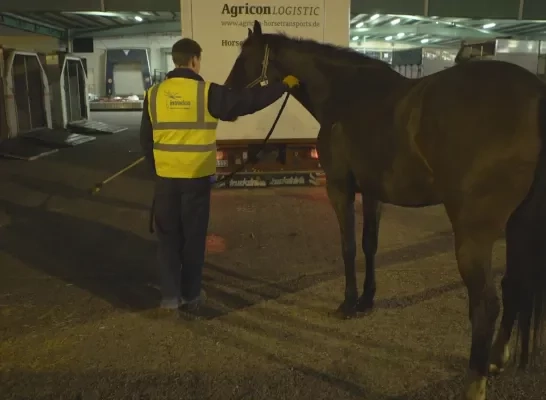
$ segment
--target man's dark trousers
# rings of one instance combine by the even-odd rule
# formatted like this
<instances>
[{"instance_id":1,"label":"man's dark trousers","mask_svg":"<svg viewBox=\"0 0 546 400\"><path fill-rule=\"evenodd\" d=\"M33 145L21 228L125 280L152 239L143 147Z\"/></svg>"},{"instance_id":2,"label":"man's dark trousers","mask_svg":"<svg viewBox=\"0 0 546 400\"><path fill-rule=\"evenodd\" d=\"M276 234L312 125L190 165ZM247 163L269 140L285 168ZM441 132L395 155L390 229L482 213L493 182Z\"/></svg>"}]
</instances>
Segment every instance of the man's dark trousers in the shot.
<instances>
[{"instance_id":1,"label":"man's dark trousers","mask_svg":"<svg viewBox=\"0 0 546 400\"><path fill-rule=\"evenodd\" d=\"M201 291L202 273L205 259L206 239L208 227L210 208L211 185L208 179L203 179L194 184L188 184L187 179L162 178L157 176L156 180L154 208L156 231L159 240L158 253L161 287L163 299L169 301L180 300L184 302L198 301Z\"/></svg>"}]
</instances>

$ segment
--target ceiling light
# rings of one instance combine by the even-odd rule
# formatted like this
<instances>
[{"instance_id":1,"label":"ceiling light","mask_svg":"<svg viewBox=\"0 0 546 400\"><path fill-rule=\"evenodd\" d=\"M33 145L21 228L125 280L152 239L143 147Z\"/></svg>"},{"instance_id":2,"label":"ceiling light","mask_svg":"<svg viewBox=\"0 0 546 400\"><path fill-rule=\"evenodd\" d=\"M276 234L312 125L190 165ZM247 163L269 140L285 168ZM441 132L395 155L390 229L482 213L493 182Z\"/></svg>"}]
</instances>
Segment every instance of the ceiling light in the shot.
<instances>
[{"instance_id":1,"label":"ceiling light","mask_svg":"<svg viewBox=\"0 0 546 400\"><path fill-rule=\"evenodd\" d=\"M483 29L488 29L492 28L496 26L496 23L489 23L484 25L483 24Z\"/></svg>"},{"instance_id":2,"label":"ceiling light","mask_svg":"<svg viewBox=\"0 0 546 400\"><path fill-rule=\"evenodd\" d=\"M134 19L138 22L142 22L143 20L143 18L139 16L135 16Z\"/></svg>"},{"instance_id":3,"label":"ceiling light","mask_svg":"<svg viewBox=\"0 0 546 400\"><path fill-rule=\"evenodd\" d=\"M394 19L392 22L391 20L391 25L396 25L400 23L401 21L401 19L399 18Z\"/></svg>"},{"instance_id":4,"label":"ceiling light","mask_svg":"<svg viewBox=\"0 0 546 400\"><path fill-rule=\"evenodd\" d=\"M380 16L380 14L375 14L371 16L369 20L372 21L373 21L379 18Z\"/></svg>"},{"instance_id":5,"label":"ceiling light","mask_svg":"<svg viewBox=\"0 0 546 400\"><path fill-rule=\"evenodd\" d=\"M360 28L365 24L362 22L360 22L356 24L356 28Z\"/></svg>"},{"instance_id":6,"label":"ceiling light","mask_svg":"<svg viewBox=\"0 0 546 400\"><path fill-rule=\"evenodd\" d=\"M388 36L384 39L388 41L389 41L393 39L393 37L392 36Z\"/></svg>"},{"instance_id":7,"label":"ceiling light","mask_svg":"<svg viewBox=\"0 0 546 400\"><path fill-rule=\"evenodd\" d=\"M360 38L358 36L354 36L353 38L352 36L352 41L356 41Z\"/></svg>"},{"instance_id":8,"label":"ceiling light","mask_svg":"<svg viewBox=\"0 0 546 400\"><path fill-rule=\"evenodd\" d=\"M401 38L405 36L405 33L401 32L396 35L398 36L396 37Z\"/></svg>"},{"instance_id":9,"label":"ceiling light","mask_svg":"<svg viewBox=\"0 0 546 400\"><path fill-rule=\"evenodd\" d=\"M421 40L421 44L422 42L424 44L429 42L431 40L427 38L425 38Z\"/></svg>"},{"instance_id":10,"label":"ceiling light","mask_svg":"<svg viewBox=\"0 0 546 400\"><path fill-rule=\"evenodd\" d=\"M71 14L90 15L98 16L113 17L120 17L119 13L114 12L110 12L90 11L78 11L70 12L64 11L61 13L66 14Z\"/></svg>"}]
</instances>

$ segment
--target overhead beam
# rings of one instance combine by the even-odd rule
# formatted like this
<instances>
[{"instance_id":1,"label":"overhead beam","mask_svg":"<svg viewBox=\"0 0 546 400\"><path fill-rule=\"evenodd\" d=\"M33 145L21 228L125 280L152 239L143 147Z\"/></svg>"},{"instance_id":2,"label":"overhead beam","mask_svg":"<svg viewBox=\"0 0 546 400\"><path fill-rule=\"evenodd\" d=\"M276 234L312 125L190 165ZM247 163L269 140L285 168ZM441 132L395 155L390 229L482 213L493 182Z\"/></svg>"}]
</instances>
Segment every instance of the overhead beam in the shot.
<instances>
[{"instance_id":1,"label":"overhead beam","mask_svg":"<svg viewBox=\"0 0 546 400\"><path fill-rule=\"evenodd\" d=\"M152 0L154 1L146 0L100 0L104 7L104 11L119 11L123 12L132 11L156 11L160 12L173 10L174 11L180 11L181 5L180 0ZM78 2L76 1L72 0L74 2Z\"/></svg>"},{"instance_id":2,"label":"overhead beam","mask_svg":"<svg viewBox=\"0 0 546 400\"><path fill-rule=\"evenodd\" d=\"M546 2L542 0L392 0L351 0L351 12L355 14L370 13L417 15L426 15L479 18L527 19L546 19ZM68 11L117 11L126 12L180 10L180 0L56 0L47 2L47 7L42 1L32 0L0 0L0 11L11 11L16 9L20 12L42 12L46 9L53 12Z\"/></svg>"},{"instance_id":3,"label":"overhead beam","mask_svg":"<svg viewBox=\"0 0 546 400\"><path fill-rule=\"evenodd\" d=\"M73 11L119 11L126 12L155 11L180 10L180 0L156 0L152 1L148 0L57 0L49 1L27 0L0 0L0 11L37 12L42 12L45 10L52 12Z\"/></svg>"},{"instance_id":4,"label":"overhead beam","mask_svg":"<svg viewBox=\"0 0 546 400\"><path fill-rule=\"evenodd\" d=\"M128 36L152 34L161 34L170 33L181 34L181 26L180 21L169 21L167 22L158 22L142 23L121 27L114 27L90 29L76 29L72 30L72 37L91 37L102 38L109 37Z\"/></svg>"},{"instance_id":5,"label":"overhead beam","mask_svg":"<svg viewBox=\"0 0 546 400\"><path fill-rule=\"evenodd\" d=\"M351 12L357 14L393 14L416 15L426 15L425 4L425 0L351 0Z\"/></svg>"},{"instance_id":6,"label":"overhead beam","mask_svg":"<svg viewBox=\"0 0 546 400\"><path fill-rule=\"evenodd\" d=\"M53 37L60 39L65 39L67 34L66 30L62 28L57 28L37 22L30 19L25 18L21 18L5 13L0 13L0 24L8 27L40 35L48 36Z\"/></svg>"},{"instance_id":7,"label":"overhead beam","mask_svg":"<svg viewBox=\"0 0 546 400\"><path fill-rule=\"evenodd\" d=\"M462 37L483 38L487 39L497 37L500 35L494 32L486 32L473 29L468 29L457 27L448 28L433 24L423 24L421 25L409 25L383 26L371 28L355 28L351 29L351 34L363 36L369 35L374 36L395 36L400 33L419 35L424 35L444 37Z\"/></svg>"},{"instance_id":8,"label":"overhead beam","mask_svg":"<svg viewBox=\"0 0 546 400\"><path fill-rule=\"evenodd\" d=\"M367 41L359 44L351 43L349 47L353 49L361 49L379 51L388 51L397 50L410 49L418 47L423 47L423 45L418 42L405 42L403 43L395 42L375 41Z\"/></svg>"},{"instance_id":9,"label":"overhead beam","mask_svg":"<svg viewBox=\"0 0 546 400\"><path fill-rule=\"evenodd\" d=\"M350 30L352 35L394 36L399 33L448 37L462 37L483 38L487 39L500 36L494 32L490 32L474 29L458 27L449 27L433 24L424 24L420 25L407 25L385 26L370 28L355 28ZM123 27L93 28L95 29L76 29L72 30L72 37L87 37L91 36L97 38L138 35L172 33L181 34L181 27L179 21L170 21L168 22L159 22L141 23Z\"/></svg>"}]
</instances>

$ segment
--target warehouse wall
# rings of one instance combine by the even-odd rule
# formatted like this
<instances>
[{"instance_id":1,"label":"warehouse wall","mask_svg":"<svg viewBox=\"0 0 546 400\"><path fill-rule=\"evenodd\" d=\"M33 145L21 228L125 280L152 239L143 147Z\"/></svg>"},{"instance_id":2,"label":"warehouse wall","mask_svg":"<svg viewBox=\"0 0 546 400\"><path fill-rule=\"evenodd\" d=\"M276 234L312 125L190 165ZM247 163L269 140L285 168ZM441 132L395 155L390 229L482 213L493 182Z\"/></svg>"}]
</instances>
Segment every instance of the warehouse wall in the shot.
<instances>
[{"instance_id":1,"label":"warehouse wall","mask_svg":"<svg viewBox=\"0 0 546 400\"><path fill-rule=\"evenodd\" d=\"M105 55L106 49L120 49L143 48L149 49L150 65L152 74L155 69L165 71L171 69L171 65L167 64L167 54L170 53L170 49L175 42L181 38L177 35L148 35L144 36L138 36L114 38L98 38L94 40L94 53L74 53L78 56L87 59L88 73L88 85L90 93L96 94L103 97L106 93L105 84Z\"/></svg>"}]
</instances>

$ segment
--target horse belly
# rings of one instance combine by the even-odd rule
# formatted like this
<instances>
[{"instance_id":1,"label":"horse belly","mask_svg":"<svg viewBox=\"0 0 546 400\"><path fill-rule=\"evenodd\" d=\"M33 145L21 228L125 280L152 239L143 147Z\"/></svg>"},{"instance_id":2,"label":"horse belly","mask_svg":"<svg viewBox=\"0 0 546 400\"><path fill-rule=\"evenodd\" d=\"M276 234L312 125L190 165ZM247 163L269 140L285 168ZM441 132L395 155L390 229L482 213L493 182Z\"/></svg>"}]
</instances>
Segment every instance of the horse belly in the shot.
<instances>
[{"instance_id":1,"label":"horse belly","mask_svg":"<svg viewBox=\"0 0 546 400\"><path fill-rule=\"evenodd\" d=\"M385 172L382 180L383 184L383 202L399 206L408 207L422 207L436 205L442 203L441 197L435 187L433 174L426 164L420 159L416 157L408 157L406 158L396 159L391 169Z\"/></svg>"}]
</instances>

